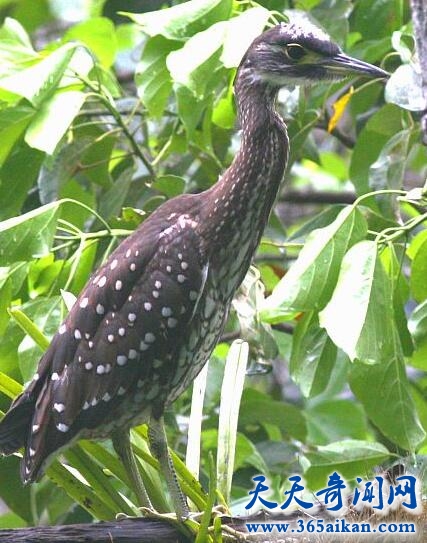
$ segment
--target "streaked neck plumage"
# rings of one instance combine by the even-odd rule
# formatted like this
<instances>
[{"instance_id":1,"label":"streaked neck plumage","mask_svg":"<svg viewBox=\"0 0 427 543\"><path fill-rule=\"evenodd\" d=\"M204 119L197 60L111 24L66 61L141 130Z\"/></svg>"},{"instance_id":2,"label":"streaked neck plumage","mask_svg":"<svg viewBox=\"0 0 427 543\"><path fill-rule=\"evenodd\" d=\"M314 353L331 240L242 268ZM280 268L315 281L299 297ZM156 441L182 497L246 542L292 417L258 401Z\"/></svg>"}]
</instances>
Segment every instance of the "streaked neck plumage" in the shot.
<instances>
[{"instance_id":1,"label":"streaked neck plumage","mask_svg":"<svg viewBox=\"0 0 427 543\"><path fill-rule=\"evenodd\" d=\"M243 279L260 239L281 184L287 163L289 143L285 124L274 109L278 88L274 88L262 81L254 79L251 69L241 67L238 72L235 85L236 100L242 132L241 146L231 165L217 183L209 191L209 198L205 199L206 232L213 243L209 247L218 247L214 258L219 258L224 266L232 265L236 270L236 284Z\"/></svg>"}]
</instances>

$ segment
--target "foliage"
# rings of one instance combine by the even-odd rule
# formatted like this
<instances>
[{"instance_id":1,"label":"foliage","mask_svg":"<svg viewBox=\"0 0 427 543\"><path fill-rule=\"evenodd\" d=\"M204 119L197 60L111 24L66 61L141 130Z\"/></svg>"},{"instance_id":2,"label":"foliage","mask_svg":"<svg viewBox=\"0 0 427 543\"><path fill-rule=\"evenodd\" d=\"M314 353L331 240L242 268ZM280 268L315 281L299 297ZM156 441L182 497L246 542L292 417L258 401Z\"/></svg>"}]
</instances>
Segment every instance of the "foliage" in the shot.
<instances>
[{"instance_id":1,"label":"foliage","mask_svg":"<svg viewBox=\"0 0 427 543\"><path fill-rule=\"evenodd\" d=\"M217 454L219 486L236 513L246 505L252 476L262 471L269 479L279 501L290 474L301 471L313 491L336 469L350 479L399 454L427 454L427 380L427 201L425 187L408 185L413 177L420 186L427 168L415 111L420 110L409 15L403 2L293 1L293 7L306 9L352 55L395 71L384 92L381 82L341 82L304 91L282 92L278 106L287 120L292 148L287 187L343 192L355 187L355 203L317 209L308 217L283 224L283 202L279 201L256 257L257 270L252 270L235 301L226 336L243 338L246 343L221 343L195 388L206 389L202 422L201 407L190 415L190 391L177 401L169 418L169 434L182 486L200 511L212 502L215 475L209 453ZM104 1L85 2L86 10L70 16L64 3L62 16L81 20L47 41L42 29L56 29L54 3L44 0L23 9L20 2L10 0L0 33L0 303L0 391L12 399L34 372L39 358L67 311L60 291L77 295L96 265L103 261L115 245L161 203L181 192L197 192L212 185L233 157L237 144L232 86L236 66L250 42L268 24L281 20L287 1L194 0L156 11L126 15L113 21L103 15ZM44 481L25 490L18 485L18 457L0 461L1 497L10 510L0 520L1 526L108 519L120 512L137 513L127 475L106 443L80 442L52 464ZM133 430L133 442L153 505L161 511L169 508L154 460L147 452L145 427ZM192 420L187 455L194 472L200 468L200 487L179 458L184 454L183 428ZM220 401L238 397L247 363L248 372L240 406ZM199 465L197 425L201 426L202 459ZM282 386L284 374L291 377L297 388ZM274 371L267 376L265 369L274 359ZM3 395L0 406L6 411L9 401Z\"/></svg>"}]
</instances>

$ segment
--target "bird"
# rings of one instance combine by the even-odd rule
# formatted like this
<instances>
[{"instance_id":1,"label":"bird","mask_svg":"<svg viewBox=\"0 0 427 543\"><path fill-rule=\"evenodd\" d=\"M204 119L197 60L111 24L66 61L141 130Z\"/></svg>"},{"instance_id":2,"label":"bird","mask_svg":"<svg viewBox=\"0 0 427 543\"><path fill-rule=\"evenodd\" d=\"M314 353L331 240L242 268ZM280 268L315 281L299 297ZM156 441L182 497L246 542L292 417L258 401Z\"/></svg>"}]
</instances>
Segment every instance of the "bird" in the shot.
<instances>
[{"instance_id":1,"label":"bird","mask_svg":"<svg viewBox=\"0 0 427 543\"><path fill-rule=\"evenodd\" d=\"M21 463L21 479L25 484L39 480L50 460L62 449L79 439L111 439L131 475L142 506L152 507L139 475L130 447L129 429L146 422L151 453L158 459L169 490L176 515L183 519L189 516L188 505L178 482L168 450L163 418L164 412L190 385L208 360L223 331L233 297L246 274L259 243L284 177L289 155L289 141L286 125L274 106L281 87L311 84L357 75L385 79L389 74L380 68L346 55L323 30L306 20L302 22L283 22L267 30L254 40L244 55L237 70L234 85L237 110L241 131L241 145L231 164L214 185L200 193L179 195L162 204L127 238L123 241L91 277L42 356L33 379L13 402L0 424L0 452L6 455L25 449Z\"/></svg>"}]
</instances>

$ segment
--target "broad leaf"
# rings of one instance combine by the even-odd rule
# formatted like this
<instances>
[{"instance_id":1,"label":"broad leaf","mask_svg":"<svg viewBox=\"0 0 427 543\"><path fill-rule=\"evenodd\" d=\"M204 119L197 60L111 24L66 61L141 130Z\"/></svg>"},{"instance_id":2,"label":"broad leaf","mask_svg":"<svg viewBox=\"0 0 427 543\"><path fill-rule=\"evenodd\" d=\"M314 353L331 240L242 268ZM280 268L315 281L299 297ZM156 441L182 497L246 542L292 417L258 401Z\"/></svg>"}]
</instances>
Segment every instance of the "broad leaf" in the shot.
<instances>
[{"instance_id":1,"label":"broad leaf","mask_svg":"<svg viewBox=\"0 0 427 543\"><path fill-rule=\"evenodd\" d=\"M86 45L89 49L98 59L104 67L108 68L113 64L117 51L117 40L114 26L111 20L105 17L95 17L70 28L64 35L64 41L79 41Z\"/></svg>"},{"instance_id":2,"label":"broad leaf","mask_svg":"<svg viewBox=\"0 0 427 543\"><path fill-rule=\"evenodd\" d=\"M352 361L358 359L369 364L386 363L394 356L400 356L400 344L398 354L394 350L394 346L390 339L394 333L395 327L393 314L390 310L393 301L392 296L391 281L385 272L377 253L377 244L372 241L362 241L351 248L344 257L335 290L329 302L319 315L320 325L326 329L328 334L337 346L344 350Z\"/></svg>"},{"instance_id":3,"label":"broad leaf","mask_svg":"<svg viewBox=\"0 0 427 543\"><path fill-rule=\"evenodd\" d=\"M15 144L27 127L35 113L34 109L23 106L17 106L19 107L9 108L0 112L0 138L2 143L0 147L0 166L2 166L9 155Z\"/></svg>"},{"instance_id":4,"label":"broad leaf","mask_svg":"<svg viewBox=\"0 0 427 543\"><path fill-rule=\"evenodd\" d=\"M382 444L373 442L354 440L344 440L324 446L319 446L315 452L310 452L305 454L302 462L305 466L304 471L304 475L309 487L315 490L325 485L332 471L338 471L340 475L347 479L353 479L359 476L368 474L369 469L380 464L389 458L390 454Z\"/></svg>"},{"instance_id":5,"label":"broad leaf","mask_svg":"<svg viewBox=\"0 0 427 543\"><path fill-rule=\"evenodd\" d=\"M412 365L423 370L427 370L427 299L414 309L408 320L408 327L414 341L416 347L412 357L409 362Z\"/></svg>"},{"instance_id":6,"label":"broad leaf","mask_svg":"<svg viewBox=\"0 0 427 543\"><path fill-rule=\"evenodd\" d=\"M369 173L369 186L374 191L388 189L401 189L403 184L405 168L411 131L410 129L405 129L391 137L381 151L376 161L370 166ZM377 197L382 214L389 217L394 218L396 214L396 198L389 195Z\"/></svg>"},{"instance_id":7,"label":"broad leaf","mask_svg":"<svg viewBox=\"0 0 427 543\"><path fill-rule=\"evenodd\" d=\"M142 26L144 32L151 36L160 34L169 39L174 40L183 40L211 26L216 22L228 19L231 14L233 4L232 0L192 0L162 10L140 14L127 13L125 14L138 24Z\"/></svg>"},{"instance_id":8,"label":"broad leaf","mask_svg":"<svg viewBox=\"0 0 427 543\"><path fill-rule=\"evenodd\" d=\"M424 240L415 251L413 258L410 281L411 290L415 299L419 302L421 302L427 298L427 239Z\"/></svg>"},{"instance_id":9,"label":"broad leaf","mask_svg":"<svg viewBox=\"0 0 427 543\"><path fill-rule=\"evenodd\" d=\"M26 131L25 140L30 146L52 155L58 144L66 132L81 108L87 96L86 94L78 90L64 90L56 93L49 99L44 101Z\"/></svg>"},{"instance_id":10,"label":"broad leaf","mask_svg":"<svg viewBox=\"0 0 427 543\"><path fill-rule=\"evenodd\" d=\"M388 103L375 113L369 120L359 134L352 155L350 167L350 177L355 186L357 194L361 195L370 191L369 182L369 171L371 166L378 157L382 149L387 143L390 137L399 132L402 126L402 111L398 107Z\"/></svg>"},{"instance_id":11,"label":"broad leaf","mask_svg":"<svg viewBox=\"0 0 427 543\"><path fill-rule=\"evenodd\" d=\"M28 68L18 72L8 77L0 79L0 88L4 89L26 98L36 107L39 107L43 101L53 94L72 58L78 44L67 44L58 49L36 64Z\"/></svg>"},{"instance_id":12,"label":"broad leaf","mask_svg":"<svg viewBox=\"0 0 427 543\"><path fill-rule=\"evenodd\" d=\"M360 211L356 208L350 206L343 209L331 225L314 231L308 236L307 241L296 261L274 290L271 296L266 300L262 315L268 319L294 311L302 311L323 308L330 298L337 279L342 258L348 249L355 243L364 238L367 228L366 222Z\"/></svg>"},{"instance_id":13,"label":"broad leaf","mask_svg":"<svg viewBox=\"0 0 427 543\"><path fill-rule=\"evenodd\" d=\"M166 58L168 54L180 46L179 42L167 40L162 36L156 36L147 40L142 53L141 59L136 68L135 80L138 94L151 115L155 117L161 116L167 103L168 98L172 90L172 80L166 65Z\"/></svg>"},{"instance_id":14,"label":"broad leaf","mask_svg":"<svg viewBox=\"0 0 427 543\"><path fill-rule=\"evenodd\" d=\"M298 323L295 329L290 362L290 370L292 379L298 384L302 392L305 397L312 397L322 393L328 384L335 363L337 352L336 346L332 342L324 329L319 327L317 314L308 311Z\"/></svg>"},{"instance_id":15,"label":"broad leaf","mask_svg":"<svg viewBox=\"0 0 427 543\"><path fill-rule=\"evenodd\" d=\"M226 35L227 27L228 22L219 22L206 30L195 35L189 39L181 49L171 52L167 58L166 64L174 82L185 86L193 92L198 97L203 97L210 79L214 76L215 72L219 67L220 51Z\"/></svg>"},{"instance_id":16,"label":"broad leaf","mask_svg":"<svg viewBox=\"0 0 427 543\"><path fill-rule=\"evenodd\" d=\"M303 416L300 410L294 406L281 401L276 401L254 389L245 389L243 394L239 419L239 427L247 425L258 424L273 425L278 427L282 432L292 436L301 441L305 440L306 430L306 424Z\"/></svg>"},{"instance_id":17,"label":"broad leaf","mask_svg":"<svg viewBox=\"0 0 427 543\"><path fill-rule=\"evenodd\" d=\"M46 255L51 249L55 232L60 202L53 202L53 203L43 206L23 215L9 219L0 223L0 266L6 266L18 261L25 261Z\"/></svg>"},{"instance_id":18,"label":"broad leaf","mask_svg":"<svg viewBox=\"0 0 427 543\"><path fill-rule=\"evenodd\" d=\"M365 409L368 416L386 437L401 448L414 452L426 435L421 425L413 402L398 338L396 332L387 339L394 348L395 354L390 356L388 360L384 361L380 364L369 366L357 361L352 366L350 376L350 383L352 390Z\"/></svg>"},{"instance_id":19,"label":"broad leaf","mask_svg":"<svg viewBox=\"0 0 427 543\"><path fill-rule=\"evenodd\" d=\"M308 432L307 438L310 443L318 445L326 445L332 442L347 439L366 439L368 436L367 423L367 419L361 406L354 401L354 399L348 400L338 399L334 400L333 399L320 402L313 402L306 411Z\"/></svg>"}]
</instances>

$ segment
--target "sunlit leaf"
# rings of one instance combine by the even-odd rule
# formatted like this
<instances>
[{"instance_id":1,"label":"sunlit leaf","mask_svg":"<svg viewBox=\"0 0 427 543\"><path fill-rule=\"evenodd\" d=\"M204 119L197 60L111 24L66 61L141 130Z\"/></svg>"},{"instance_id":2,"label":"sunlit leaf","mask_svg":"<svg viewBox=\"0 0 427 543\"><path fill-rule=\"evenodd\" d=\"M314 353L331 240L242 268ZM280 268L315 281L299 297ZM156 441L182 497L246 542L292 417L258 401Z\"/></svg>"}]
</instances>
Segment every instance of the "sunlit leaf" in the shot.
<instances>
[{"instance_id":1,"label":"sunlit leaf","mask_svg":"<svg viewBox=\"0 0 427 543\"><path fill-rule=\"evenodd\" d=\"M105 17L94 17L70 28L64 35L64 41L79 41L86 45L90 50L97 57L101 64L107 68L111 66L114 61L117 50L117 40L114 26L111 20Z\"/></svg>"},{"instance_id":2,"label":"sunlit leaf","mask_svg":"<svg viewBox=\"0 0 427 543\"><path fill-rule=\"evenodd\" d=\"M5 266L13 263L17 261L23 261L38 257L44 256L49 252L53 242L60 203L55 202L41 207L20 216L6 220L0 223L0 265Z\"/></svg>"},{"instance_id":3,"label":"sunlit leaf","mask_svg":"<svg viewBox=\"0 0 427 543\"><path fill-rule=\"evenodd\" d=\"M313 231L309 236L296 261L274 290L271 296L267 298L262 313L265 318L280 317L280 314L292 311L303 311L323 307L329 300L336 283L342 258L347 250L355 243L364 238L367 226L364 217L358 209L350 206L341 211L333 223L324 228Z\"/></svg>"},{"instance_id":4,"label":"sunlit leaf","mask_svg":"<svg viewBox=\"0 0 427 543\"><path fill-rule=\"evenodd\" d=\"M233 68L238 66L244 54L251 43L264 29L270 16L270 12L262 6L256 6L245 11L237 16L229 20L226 28L226 32L221 59L225 67L229 68Z\"/></svg>"},{"instance_id":5,"label":"sunlit leaf","mask_svg":"<svg viewBox=\"0 0 427 543\"><path fill-rule=\"evenodd\" d=\"M415 299L419 302L421 302L427 298L427 239L425 239L423 243L419 246L414 255L412 265L410 281L411 289Z\"/></svg>"},{"instance_id":6,"label":"sunlit leaf","mask_svg":"<svg viewBox=\"0 0 427 543\"><path fill-rule=\"evenodd\" d=\"M0 166L2 166L8 156L19 138L31 121L35 114L34 109L24 106L18 106L20 107L9 108L0 112L0 136L2 143L0 150Z\"/></svg>"},{"instance_id":7,"label":"sunlit leaf","mask_svg":"<svg viewBox=\"0 0 427 543\"><path fill-rule=\"evenodd\" d=\"M0 79L0 88L4 89L26 98L36 107L40 106L43 101L54 93L55 89L67 68L76 49L77 44L66 44L53 52L36 64L7 77Z\"/></svg>"},{"instance_id":8,"label":"sunlit leaf","mask_svg":"<svg viewBox=\"0 0 427 543\"><path fill-rule=\"evenodd\" d=\"M32 120L26 132L25 141L32 147L50 154L54 152L57 146L81 108L88 95L78 90L65 90L56 93L49 99L44 101L36 114Z\"/></svg>"},{"instance_id":9,"label":"sunlit leaf","mask_svg":"<svg viewBox=\"0 0 427 543\"><path fill-rule=\"evenodd\" d=\"M389 310L392 305L392 293L390 280L386 274L377 253L377 245L371 241L362 241L352 247L344 257L336 286L332 296L329 302L319 315L320 325L325 328L333 341L339 347L353 360L358 359L368 364L385 363L393 356L397 356L389 339L394 335L394 325L393 313Z\"/></svg>"},{"instance_id":10,"label":"sunlit leaf","mask_svg":"<svg viewBox=\"0 0 427 543\"><path fill-rule=\"evenodd\" d=\"M202 97L206 89L207 83L219 66L220 51L227 31L227 22L219 22L206 30L195 35L188 40L181 49L171 52L167 58L166 64L174 82L178 83L187 87L198 97Z\"/></svg>"},{"instance_id":11,"label":"sunlit leaf","mask_svg":"<svg viewBox=\"0 0 427 543\"><path fill-rule=\"evenodd\" d=\"M169 39L176 40L183 40L211 26L216 22L228 19L231 13L233 0L192 0L173 6L167 9L139 14L129 13L125 13L128 17L141 26L145 32L151 36L160 34Z\"/></svg>"}]
</instances>

